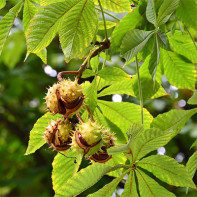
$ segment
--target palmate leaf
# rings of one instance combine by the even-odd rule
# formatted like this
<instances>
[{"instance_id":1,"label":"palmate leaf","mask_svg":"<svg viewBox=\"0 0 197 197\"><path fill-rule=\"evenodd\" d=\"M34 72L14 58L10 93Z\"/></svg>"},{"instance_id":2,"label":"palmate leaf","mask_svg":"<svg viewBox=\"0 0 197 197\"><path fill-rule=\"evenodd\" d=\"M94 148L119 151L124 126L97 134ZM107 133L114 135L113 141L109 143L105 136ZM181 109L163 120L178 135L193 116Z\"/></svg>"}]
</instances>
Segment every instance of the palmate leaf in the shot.
<instances>
[{"instance_id":1,"label":"palmate leaf","mask_svg":"<svg viewBox=\"0 0 197 197\"><path fill-rule=\"evenodd\" d=\"M161 64L163 65L164 69L164 73L166 76L166 77L171 84L181 89L188 89L193 90L195 89L196 75L196 71L194 65L185 61L179 56L175 53L168 51L164 50L160 50L162 51L161 56Z\"/></svg>"},{"instance_id":2,"label":"palmate leaf","mask_svg":"<svg viewBox=\"0 0 197 197\"><path fill-rule=\"evenodd\" d=\"M107 173L111 171L115 170L120 167L119 166L111 167L105 164L95 163L81 170L73 176L67 181L67 184L64 184L58 194L58 196L62 196L67 197L76 196L84 191L89 188L97 182Z\"/></svg>"},{"instance_id":3,"label":"palmate leaf","mask_svg":"<svg viewBox=\"0 0 197 197\"><path fill-rule=\"evenodd\" d=\"M0 9L4 8L6 4L6 0L1 0L0 3Z\"/></svg>"},{"instance_id":4,"label":"palmate leaf","mask_svg":"<svg viewBox=\"0 0 197 197\"><path fill-rule=\"evenodd\" d=\"M196 13L197 7L197 1L195 0L180 0L180 5L178 9L176 10L176 14L181 20L183 22L187 25L188 25L193 28L197 30L197 19L196 21L197 15L197 11Z\"/></svg>"},{"instance_id":5,"label":"palmate leaf","mask_svg":"<svg viewBox=\"0 0 197 197\"><path fill-rule=\"evenodd\" d=\"M98 76L99 76L105 80L112 81L118 81L127 79L128 81L130 78L130 76L124 71L120 68L116 67L105 67L105 68L101 70L98 72Z\"/></svg>"},{"instance_id":6,"label":"palmate leaf","mask_svg":"<svg viewBox=\"0 0 197 197\"><path fill-rule=\"evenodd\" d=\"M159 197L175 197L175 195L167 190L163 187L158 184L155 180L151 178L143 172L141 170L137 170L137 172L136 172L139 185L140 197L157 197L159 194Z\"/></svg>"},{"instance_id":7,"label":"palmate leaf","mask_svg":"<svg viewBox=\"0 0 197 197\"><path fill-rule=\"evenodd\" d=\"M156 26L156 14L155 9L154 0L148 0L147 4L146 13L146 17L149 22L155 25L153 26Z\"/></svg>"},{"instance_id":8,"label":"palmate leaf","mask_svg":"<svg viewBox=\"0 0 197 197\"><path fill-rule=\"evenodd\" d=\"M132 151L133 155L133 160L134 162L145 156L147 154L163 146L169 142L172 139L173 133L168 131L163 131L158 129L152 128L154 129L145 130L139 134L134 138L131 139L129 146Z\"/></svg>"},{"instance_id":9,"label":"palmate leaf","mask_svg":"<svg viewBox=\"0 0 197 197\"><path fill-rule=\"evenodd\" d=\"M123 173L122 174L122 175L112 181L108 184L107 184L102 188L96 192L92 194L88 195L88 197L111 197L118 184L123 178L128 172L129 174L130 169L128 170Z\"/></svg>"},{"instance_id":10,"label":"palmate leaf","mask_svg":"<svg viewBox=\"0 0 197 197\"><path fill-rule=\"evenodd\" d=\"M190 187L195 188L195 186L189 173L190 172L186 170L185 166L180 164L175 160L174 159L167 156L161 155L154 155L147 157L138 162L137 165L144 169L148 170L148 171L153 173L156 177L165 182L171 185L185 187Z\"/></svg>"},{"instance_id":11,"label":"palmate leaf","mask_svg":"<svg viewBox=\"0 0 197 197\"><path fill-rule=\"evenodd\" d=\"M186 165L186 168L189 173L192 179L197 169L197 151L195 152L194 153L189 159Z\"/></svg>"},{"instance_id":12,"label":"palmate leaf","mask_svg":"<svg viewBox=\"0 0 197 197\"><path fill-rule=\"evenodd\" d=\"M90 109L93 114L94 112L94 111L97 105L97 82L95 77L93 81L88 87L85 88L83 92L85 96L86 99L85 100L86 103Z\"/></svg>"},{"instance_id":13,"label":"palmate leaf","mask_svg":"<svg viewBox=\"0 0 197 197\"><path fill-rule=\"evenodd\" d=\"M98 17L95 11L95 8L93 3L92 0L78 0L78 1L74 3L76 4L66 15L66 16L63 21L63 24L60 30L59 34L60 38L60 42L65 56L65 61L68 62L73 58L83 56L85 50L90 44L90 43L95 35L97 29L98 21Z\"/></svg>"},{"instance_id":14,"label":"palmate leaf","mask_svg":"<svg viewBox=\"0 0 197 197\"><path fill-rule=\"evenodd\" d=\"M11 29L13 25L14 21L21 9L23 5L23 1L20 1L20 2L16 4L13 8L11 8L7 14L1 19L0 24L0 56L2 51L7 38L9 35Z\"/></svg>"},{"instance_id":15,"label":"palmate leaf","mask_svg":"<svg viewBox=\"0 0 197 197\"><path fill-rule=\"evenodd\" d=\"M135 29L137 30L129 31L124 37L121 46L121 54L126 60L128 62L139 52L140 52L148 41L151 36L153 35L153 31L147 31L141 30Z\"/></svg>"},{"instance_id":16,"label":"palmate leaf","mask_svg":"<svg viewBox=\"0 0 197 197\"><path fill-rule=\"evenodd\" d=\"M193 105L197 105L197 91L195 91L191 98L187 101L187 103Z\"/></svg>"},{"instance_id":17,"label":"palmate leaf","mask_svg":"<svg viewBox=\"0 0 197 197\"><path fill-rule=\"evenodd\" d=\"M184 56L189 59L192 63L197 63L197 51L195 46L192 40L189 35L185 34L184 34L180 31L175 31L175 32L172 36L169 32L168 35L167 33L170 44L175 52Z\"/></svg>"},{"instance_id":18,"label":"palmate leaf","mask_svg":"<svg viewBox=\"0 0 197 197\"><path fill-rule=\"evenodd\" d=\"M130 13L125 16L115 28L112 34L111 39L111 54L113 54L120 51L120 47L123 39L126 33L131 30L135 29L137 26L138 24L139 26L144 19L143 16L145 12L145 6L143 5L140 5L136 8L135 8L133 13ZM143 13L140 12L142 11ZM141 2L139 3L141 4Z\"/></svg>"},{"instance_id":19,"label":"palmate leaf","mask_svg":"<svg viewBox=\"0 0 197 197\"><path fill-rule=\"evenodd\" d=\"M113 12L119 13L130 12L132 11L129 0L100 0L102 7ZM94 0L94 3L97 5L99 5L98 0Z\"/></svg>"},{"instance_id":20,"label":"palmate leaf","mask_svg":"<svg viewBox=\"0 0 197 197\"><path fill-rule=\"evenodd\" d=\"M157 21L158 26L159 26L167 22L172 14L176 9L178 7L179 1L180 0L167 0L163 1L163 2L160 8L159 9Z\"/></svg>"},{"instance_id":21,"label":"palmate leaf","mask_svg":"<svg viewBox=\"0 0 197 197\"><path fill-rule=\"evenodd\" d=\"M121 196L122 197L139 197L137 190L137 186L135 177L134 172L133 170L132 170L129 175L124 187L124 190Z\"/></svg>"},{"instance_id":22,"label":"palmate leaf","mask_svg":"<svg viewBox=\"0 0 197 197\"><path fill-rule=\"evenodd\" d=\"M37 120L37 121L34 125L33 129L30 132L30 137L27 149L25 155L28 155L33 153L47 142L44 139L44 133L45 129L51 121L53 119L60 118L63 116L59 115L53 115L49 112L47 113Z\"/></svg>"},{"instance_id":23,"label":"palmate leaf","mask_svg":"<svg viewBox=\"0 0 197 197\"><path fill-rule=\"evenodd\" d=\"M58 154L56 155L52 164L53 168L52 174L52 178L53 188L56 194L57 196L60 190L61 191L62 186L66 184L67 180L73 176L76 163L75 165L75 152L74 154L72 151L70 151L65 155L68 157L62 156L64 155ZM74 158L67 158L69 157L74 157Z\"/></svg>"},{"instance_id":24,"label":"palmate leaf","mask_svg":"<svg viewBox=\"0 0 197 197\"><path fill-rule=\"evenodd\" d=\"M187 110L175 110L175 109L170 111L159 115L155 118L154 117L152 124L151 122L151 127L158 128L164 131L167 130L171 131L180 130L185 124L190 117L196 113L197 113L197 109Z\"/></svg>"},{"instance_id":25,"label":"palmate leaf","mask_svg":"<svg viewBox=\"0 0 197 197\"><path fill-rule=\"evenodd\" d=\"M131 126L132 123L140 123L141 121L141 117L140 106L135 104L125 102L117 103L106 101L98 100L98 104L104 116L108 118L111 122L118 126L123 132L124 133L126 133L127 129ZM144 128L146 128L146 129L150 127L150 122L152 121L152 117L149 112L145 109L144 110Z\"/></svg>"},{"instance_id":26,"label":"palmate leaf","mask_svg":"<svg viewBox=\"0 0 197 197\"><path fill-rule=\"evenodd\" d=\"M131 79L127 80L128 79L120 81L119 81L113 84L107 88L106 88L98 94L98 97L105 96L105 95L118 94L126 94L131 96L135 96L133 90L133 81L135 81Z\"/></svg>"}]
</instances>

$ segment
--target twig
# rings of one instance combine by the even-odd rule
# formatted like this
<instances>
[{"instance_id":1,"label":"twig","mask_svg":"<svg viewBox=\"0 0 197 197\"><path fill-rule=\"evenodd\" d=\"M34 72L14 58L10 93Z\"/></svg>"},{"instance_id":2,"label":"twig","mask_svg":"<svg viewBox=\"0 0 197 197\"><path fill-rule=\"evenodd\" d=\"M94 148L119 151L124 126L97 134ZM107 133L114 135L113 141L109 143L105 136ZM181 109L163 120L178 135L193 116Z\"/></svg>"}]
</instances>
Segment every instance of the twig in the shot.
<instances>
[{"instance_id":1,"label":"twig","mask_svg":"<svg viewBox=\"0 0 197 197\"><path fill-rule=\"evenodd\" d=\"M57 76L58 80L58 81L62 81L63 80L62 75L69 75L69 74L73 75L77 75L78 73L78 71L61 71L63 72L59 72Z\"/></svg>"},{"instance_id":2,"label":"twig","mask_svg":"<svg viewBox=\"0 0 197 197\"><path fill-rule=\"evenodd\" d=\"M88 112L89 116L91 120L91 121L95 122L94 118L93 117L92 113L89 108L87 104L84 103L85 106Z\"/></svg>"},{"instance_id":3,"label":"twig","mask_svg":"<svg viewBox=\"0 0 197 197\"><path fill-rule=\"evenodd\" d=\"M79 121L82 121L80 122L84 123L84 121L80 115L81 114L76 114L77 117Z\"/></svg>"}]
</instances>

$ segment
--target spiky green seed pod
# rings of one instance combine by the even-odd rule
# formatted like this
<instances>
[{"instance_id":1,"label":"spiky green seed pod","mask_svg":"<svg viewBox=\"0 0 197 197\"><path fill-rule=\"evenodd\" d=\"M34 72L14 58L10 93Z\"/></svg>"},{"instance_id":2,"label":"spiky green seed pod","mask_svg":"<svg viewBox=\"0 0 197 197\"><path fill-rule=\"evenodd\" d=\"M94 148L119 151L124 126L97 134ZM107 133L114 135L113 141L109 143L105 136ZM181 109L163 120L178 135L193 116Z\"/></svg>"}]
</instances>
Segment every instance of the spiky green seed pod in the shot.
<instances>
[{"instance_id":1,"label":"spiky green seed pod","mask_svg":"<svg viewBox=\"0 0 197 197\"><path fill-rule=\"evenodd\" d=\"M78 84L77 80L73 81L72 82L69 78L68 80L64 80L60 82L59 83L59 89L60 95L62 100L67 103L71 103L81 96L82 94L82 89L81 85Z\"/></svg>"},{"instance_id":2,"label":"spiky green seed pod","mask_svg":"<svg viewBox=\"0 0 197 197\"><path fill-rule=\"evenodd\" d=\"M106 149L110 147L115 145L116 138L114 137L115 135L113 132L112 134L108 128L107 130L103 130L102 135L102 137L103 143L106 148Z\"/></svg>"},{"instance_id":3,"label":"spiky green seed pod","mask_svg":"<svg viewBox=\"0 0 197 197\"><path fill-rule=\"evenodd\" d=\"M68 119L64 120L65 121L58 119L60 120L52 120L51 123L50 122L47 128L46 126L46 130L44 133L44 137L47 143L52 146L55 150L68 150L66 149L70 148L71 138L73 127L72 123L67 120Z\"/></svg>"}]
</instances>

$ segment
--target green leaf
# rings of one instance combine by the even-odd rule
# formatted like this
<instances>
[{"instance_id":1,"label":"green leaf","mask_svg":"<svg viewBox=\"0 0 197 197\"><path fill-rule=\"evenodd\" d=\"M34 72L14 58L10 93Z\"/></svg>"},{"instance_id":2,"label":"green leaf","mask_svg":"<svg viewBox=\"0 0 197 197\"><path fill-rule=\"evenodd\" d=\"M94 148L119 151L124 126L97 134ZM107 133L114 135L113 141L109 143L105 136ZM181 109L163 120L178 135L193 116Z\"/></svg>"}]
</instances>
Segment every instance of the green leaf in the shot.
<instances>
[{"instance_id":1,"label":"green leaf","mask_svg":"<svg viewBox=\"0 0 197 197\"><path fill-rule=\"evenodd\" d=\"M11 8L7 14L1 19L0 24L0 56L2 51L7 38L9 35L11 29L13 25L14 21L21 9L23 4L23 1L20 1L20 2L16 4L13 8Z\"/></svg>"},{"instance_id":2,"label":"green leaf","mask_svg":"<svg viewBox=\"0 0 197 197\"><path fill-rule=\"evenodd\" d=\"M134 171L130 171L132 172L130 173L124 187L124 190L121 196L122 197L139 197L137 190L137 186L135 178Z\"/></svg>"},{"instance_id":3,"label":"green leaf","mask_svg":"<svg viewBox=\"0 0 197 197\"><path fill-rule=\"evenodd\" d=\"M83 54L85 50L90 44L94 37L97 29L98 19L93 2L91 1L93 0L77 0L77 3L75 0L75 5L66 15L65 19L63 20L63 24L60 30L60 41L65 57L65 61L68 62L73 58L83 55Z\"/></svg>"},{"instance_id":4,"label":"green leaf","mask_svg":"<svg viewBox=\"0 0 197 197\"><path fill-rule=\"evenodd\" d=\"M113 54L120 51L120 47L123 39L126 33L131 30L135 29L144 19L143 17L143 13L141 13L141 9L145 14L145 6L143 6L139 5L139 6L135 8L133 13L130 13L125 16L119 23L118 26L116 26L112 34L111 39L111 54Z\"/></svg>"},{"instance_id":5,"label":"green leaf","mask_svg":"<svg viewBox=\"0 0 197 197\"><path fill-rule=\"evenodd\" d=\"M133 123L140 123L141 121L141 115L140 106L132 103L122 102L118 103L106 101L98 100L98 104L103 113L103 115L109 119L109 120L115 124L125 133L131 125ZM149 112L145 109L144 110L144 128L149 128L150 124L151 120L152 122L152 117Z\"/></svg>"},{"instance_id":6,"label":"green leaf","mask_svg":"<svg viewBox=\"0 0 197 197\"><path fill-rule=\"evenodd\" d=\"M153 26L156 26L156 14L155 9L154 0L148 0L147 4L146 13L146 17L149 22L155 25Z\"/></svg>"},{"instance_id":7,"label":"green leaf","mask_svg":"<svg viewBox=\"0 0 197 197\"><path fill-rule=\"evenodd\" d=\"M4 8L6 4L6 0L1 0L0 3L0 9Z\"/></svg>"},{"instance_id":8,"label":"green leaf","mask_svg":"<svg viewBox=\"0 0 197 197\"><path fill-rule=\"evenodd\" d=\"M117 81L128 79L129 81L130 77L130 76L120 68L116 67L105 67L105 68L101 70L98 72L98 76L99 76L104 79L110 81Z\"/></svg>"},{"instance_id":9,"label":"green leaf","mask_svg":"<svg viewBox=\"0 0 197 197\"><path fill-rule=\"evenodd\" d=\"M40 0L40 5L42 6L46 6L51 4L65 1L66 0Z\"/></svg>"},{"instance_id":10,"label":"green leaf","mask_svg":"<svg viewBox=\"0 0 197 197\"><path fill-rule=\"evenodd\" d=\"M119 183L123 178L130 170L129 168L128 170L123 173L122 174L122 175L112 181L108 184L107 184L102 188L96 192L92 194L88 195L88 197L111 197L114 191Z\"/></svg>"},{"instance_id":11,"label":"green leaf","mask_svg":"<svg viewBox=\"0 0 197 197\"><path fill-rule=\"evenodd\" d=\"M196 145L197 147L197 138L192 145L191 148L195 147Z\"/></svg>"},{"instance_id":12,"label":"green leaf","mask_svg":"<svg viewBox=\"0 0 197 197\"><path fill-rule=\"evenodd\" d=\"M93 113L97 105L97 85L96 78L94 78L93 82L88 87L84 89L83 93L84 93L86 99L85 100L86 103L90 109L92 113Z\"/></svg>"},{"instance_id":13,"label":"green leaf","mask_svg":"<svg viewBox=\"0 0 197 197\"><path fill-rule=\"evenodd\" d=\"M43 49L39 52L35 54L39 57L40 57L40 58L43 62L43 64L44 62L46 66L47 64L47 49L45 48Z\"/></svg>"},{"instance_id":14,"label":"green leaf","mask_svg":"<svg viewBox=\"0 0 197 197\"><path fill-rule=\"evenodd\" d=\"M189 99L187 103L193 105L197 105L197 92L196 90L190 99Z\"/></svg>"},{"instance_id":15,"label":"green leaf","mask_svg":"<svg viewBox=\"0 0 197 197\"><path fill-rule=\"evenodd\" d=\"M116 1L112 0L100 0L101 2L102 7L113 12L119 13L130 12L132 11L129 0L114 0ZM98 2L98 0L94 0L94 3L98 5L99 5Z\"/></svg>"},{"instance_id":16,"label":"green leaf","mask_svg":"<svg viewBox=\"0 0 197 197\"><path fill-rule=\"evenodd\" d=\"M29 53L34 52L32 53L37 53L49 45L57 33L60 27L63 20L63 19L69 11L72 11L72 7L73 8L79 4L80 4L82 0L74 0L72 1L68 0L63 1L65 2L59 3L55 3L51 5L45 7L36 14L31 21L26 34L27 40L27 45L28 51Z\"/></svg>"},{"instance_id":17,"label":"green leaf","mask_svg":"<svg viewBox=\"0 0 197 197\"><path fill-rule=\"evenodd\" d=\"M95 74L92 70L88 69L87 69L83 72L82 77L83 78L87 78L95 76Z\"/></svg>"},{"instance_id":18,"label":"green leaf","mask_svg":"<svg viewBox=\"0 0 197 197\"><path fill-rule=\"evenodd\" d=\"M106 29L109 29L117 25L118 23L110 21L106 21ZM100 30L105 30L104 23L104 21L99 21L98 28Z\"/></svg>"},{"instance_id":19,"label":"green leaf","mask_svg":"<svg viewBox=\"0 0 197 197\"><path fill-rule=\"evenodd\" d=\"M96 56L92 58L91 57L90 63L91 67L95 72L97 70L100 62L99 56L98 55Z\"/></svg>"},{"instance_id":20,"label":"green leaf","mask_svg":"<svg viewBox=\"0 0 197 197\"><path fill-rule=\"evenodd\" d=\"M161 56L161 62L164 68L164 73L166 76L166 77L170 83L171 84L181 89L188 89L193 90L195 89L196 75L196 71L194 65L190 63L184 61L181 57L174 53L169 51L164 50L160 50L162 51Z\"/></svg>"},{"instance_id":21,"label":"green leaf","mask_svg":"<svg viewBox=\"0 0 197 197\"><path fill-rule=\"evenodd\" d=\"M28 146L25 155L28 155L33 153L47 142L44 139L44 133L45 129L51 121L53 119L61 118L63 116L59 115L55 115L55 116L48 112L49 113L47 113L37 120L37 121L34 125L33 129L30 132L30 136Z\"/></svg>"},{"instance_id":22,"label":"green leaf","mask_svg":"<svg viewBox=\"0 0 197 197\"><path fill-rule=\"evenodd\" d=\"M151 31L147 31L141 30L135 29L137 30L129 31L124 37L121 46L121 55L125 58L127 62L131 60L137 53L141 51L149 39L153 34L153 32Z\"/></svg>"},{"instance_id":23,"label":"green leaf","mask_svg":"<svg viewBox=\"0 0 197 197\"><path fill-rule=\"evenodd\" d=\"M120 143L118 142L122 143L126 143L127 140L125 139L127 139L126 136L117 125L112 122L105 116L99 111L100 110L96 108L95 113L96 116L95 117L96 120L107 129L111 128L110 129L110 131L113 133L115 133L115 136L117 139L117 141L115 142Z\"/></svg>"},{"instance_id":24,"label":"green leaf","mask_svg":"<svg viewBox=\"0 0 197 197\"><path fill-rule=\"evenodd\" d=\"M155 33L155 38L154 42L153 51L152 51L149 63L149 71L152 76L152 77L155 82L155 79L157 68L158 63L159 65L160 53L158 39L157 33L156 35Z\"/></svg>"},{"instance_id":25,"label":"green leaf","mask_svg":"<svg viewBox=\"0 0 197 197\"><path fill-rule=\"evenodd\" d=\"M98 97L114 94L126 94L132 96L134 96L133 87L133 79L128 79L130 80L126 79L128 80L123 80L119 82L119 81L113 84L107 88L106 88L98 94Z\"/></svg>"},{"instance_id":26,"label":"green leaf","mask_svg":"<svg viewBox=\"0 0 197 197\"><path fill-rule=\"evenodd\" d=\"M105 164L95 163L81 170L73 176L67 181L67 184L64 184L59 192L59 195L61 195L65 197L76 196L84 191L89 188L100 180L106 173L116 169L116 167L111 167Z\"/></svg>"},{"instance_id":27,"label":"green leaf","mask_svg":"<svg viewBox=\"0 0 197 197\"><path fill-rule=\"evenodd\" d=\"M183 33L179 31L175 31L175 32L172 36L169 32L168 35L167 33L170 44L175 52L184 56L189 59L192 63L197 63L197 50L192 40L189 35Z\"/></svg>"},{"instance_id":28,"label":"green leaf","mask_svg":"<svg viewBox=\"0 0 197 197\"><path fill-rule=\"evenodd\" d=\"M170 111L159 115L155 118L154 117L152 124L151 122L151 127L158 128L164 131L165 130L171 131L180 130L185 124L189 118L197 112L197 109L187 110L175 110L175 109Z\"/></svg>"},{"instance_id":29,"label":"green leaf","mask_svg":"<svg viewBox=\"0 0 197 197\"><path fill-rule=\"evenodd\" d=\"M177 15L181 20L183 22L187 25L188 25L193 28L197 30L197 22L196 17L197 19L197 11L196 13L197 7L197 1L195 0L180 0L180 5L176 12Z\"/></svg>"},{"instance_id":30,"label":"green leaf","mask_svg":"<svg viewBox=\"0 0 197 197\"><path fill-rule=\"evenodd\" d=\"M141 170L137 170L137 172L136 172L139 185L140 197L157 197L159 193L159 197L175 197L175 195L167 190L163 187L158 184L155 180L151 178L143 172Z\"/></svg>"},{"instance_id":31,"label":"green leaf","mask_svg":"<svg viewBox=\"0 0 197 197\"><path fill-rule=\"evenodd\" d=\"M29 0L25 0L25 2L23 12L23 24L25 33L27 31L27 27L29 26L30 21L36 13L37 11L37 10L34 4Z\"/></svg>"},{"instance_id":32,"label":"green leaf","mask_svg":"<svg viewBox=\"0 0 197 197\"><path fill-rule=\"evenodd\" d=\"M137 166L139 166L144 169L148 170L148 171L153 173L153 175L154 175L161 180L171 185L185 187L190 187L195 188L195 186L189 173L186 169L185 166L180 164L175 160L174 159L167 156L161 155L153 155L146 158L145 158L138 162Z\"/></svg>"},{"instance_id":33,"label":"green leaf","mask_svg":"<svg viewBox=\"0 0 197 197\"><path fill-rule=\"evenodd\" d=\"M62 186L66 184L67 180L73 176L76 163L75 165L74 160L75 162L75 155L73 152L69 151L66 155L67 157L63 156L64 155L58 154L56 155L52 164L53 168L52 175L53 189L55 192L57 196L60 190L61 191ZM74 157L74 158L66 158L68 157Z\"/></svg>"},{"instance_id":34,"label":"green leaf","mask_svg":"<svg viewBox=\"0 0 197 197\"><path fill-rule=\"evenodd\" d=\"M197 151L195 152L194 153L189 159L186 165L186 168L189 173L192 179L197 169Z\"/></svg>"},{"instance_id":35,"label":"green leaf","mask_svg":"<svg viewBox=\"0 0 197 197\"><path fill-rule=\"evenodd\" d=\"M160 26L168 21L173 12L175 11L178 6L179 2L179 0L167 0L163 1L163 2L160 8L159 9L157 21L158 26Z\"/></svg>"},{"instance_id":36,"label":"green leaf","mask_svg":"<svg viewBox=\"0 0 197 197\"><path fill-rule=\"evenodd\" d=\"M133 161L136 161L140 159L150 152L155 150L163 146L169 142L172 138L173 134L173 132L158 130L160 129L151 128L153 129L146 130L142 132L134 138L132 138L130 144L129 144L131 151L132 149L133 157Z\"/></svg>"}]
</instances>

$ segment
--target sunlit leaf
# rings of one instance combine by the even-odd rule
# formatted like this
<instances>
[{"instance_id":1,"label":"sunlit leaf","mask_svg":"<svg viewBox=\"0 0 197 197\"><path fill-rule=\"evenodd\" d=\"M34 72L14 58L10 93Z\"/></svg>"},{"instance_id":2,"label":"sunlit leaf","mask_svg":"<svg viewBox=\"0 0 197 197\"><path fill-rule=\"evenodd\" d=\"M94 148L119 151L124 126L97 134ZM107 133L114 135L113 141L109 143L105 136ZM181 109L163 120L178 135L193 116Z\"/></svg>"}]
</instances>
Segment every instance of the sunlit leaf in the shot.
<instances>
[{"instance_id":1,"label":"sunlit leaf","mask_svg":"<svg viewBox=\"0 0 197 197\"><path fill-rule=\"evenodd\" d=\"M192 179L194 175L197 170L197 151L193 153L193 154L189 159L186 165L186 168L190 174L190 175Z\"/></svg>"},{"instance_id":2,"label":"sunlit leaf","mask_svg":"<svg viewBox=\"0 0 197 197\"><path fill-rule=\"evenodd\" d=\"M155 9L154 0L148 0L147 4L146 13L146 17L148 21L156 26L156 14Z\"/></svg>"}]
</instances>

